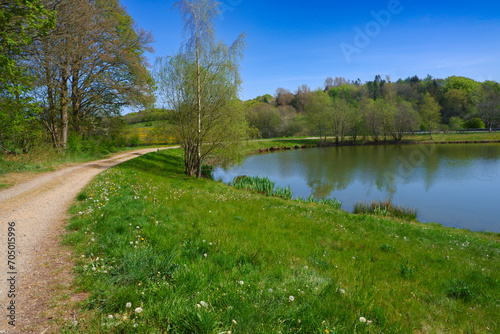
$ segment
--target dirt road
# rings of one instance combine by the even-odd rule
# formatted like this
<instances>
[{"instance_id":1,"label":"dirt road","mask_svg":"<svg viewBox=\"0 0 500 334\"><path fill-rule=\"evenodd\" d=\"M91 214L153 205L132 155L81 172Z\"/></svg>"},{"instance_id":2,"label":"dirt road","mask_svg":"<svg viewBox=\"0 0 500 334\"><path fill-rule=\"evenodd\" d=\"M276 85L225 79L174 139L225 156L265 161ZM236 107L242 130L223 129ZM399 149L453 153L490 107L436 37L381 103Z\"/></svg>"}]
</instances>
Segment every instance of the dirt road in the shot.
<instances>
[{"instance_id":1,"label":"dirt road","mask_svg":"<svg viewBox=\"0 0 500 334\"><path fill-rule=\"evenodd\" d=\"M73 282L71 252L67 247L61 245L60 238L65 232L64 226L68 217L67 211L77 194L98 174L106 169L137 156L157 150L156 148L138 150L119 154L110 158L69 167L35 177L28 181L0 192L0 333L54 333L59 325L79 320L74 304L87 297L82 293L76 293L71 286Z\"/></svg>"}]
</instances>

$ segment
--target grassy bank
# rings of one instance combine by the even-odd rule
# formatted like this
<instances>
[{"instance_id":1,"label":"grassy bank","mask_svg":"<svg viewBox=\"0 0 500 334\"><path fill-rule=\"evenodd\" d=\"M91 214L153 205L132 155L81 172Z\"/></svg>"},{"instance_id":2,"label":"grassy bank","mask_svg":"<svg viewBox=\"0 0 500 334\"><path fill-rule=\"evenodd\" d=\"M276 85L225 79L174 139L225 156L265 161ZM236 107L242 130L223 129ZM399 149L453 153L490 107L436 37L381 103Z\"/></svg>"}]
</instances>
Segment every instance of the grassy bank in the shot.
<instances>
[{"instance_id":1,"label":"grassy bank","mask_svg":"<svg viewBox=\"0 0 500 334\"><path fill-rule=\"evenodd\" d=\"M412 333L416 332L475 333L499 331L498 315L500 311L500 236L445 228L436 224L423 224L371 215L355 215L324 205L270 197L246 190L239 190L219 182L182 176L183 160L181 150L169 150L149 154L124 163L100 174L78 197L65 242L74 246L77 256L77 280L80 288L90 293L77 323L67 325L65 331L73 333L353 333Z\"/></svg>"},{"instance_id":2,"label":"grassy bank","mask_svg":"<svg viewBox=\"0 0 500 334\"><path fill-rule=\"evenodd\" d=\"M64 154L48 146L40 147L27 154L17 155L0 155L0 190L14 185L13 178L9 177L13 174L26 173L42 173L55 170L62 165L92 161L108 157L112 154L134 150L147 147L139 147L115 148L111 151L76 152Z\"/></svg>"}]
</instances>

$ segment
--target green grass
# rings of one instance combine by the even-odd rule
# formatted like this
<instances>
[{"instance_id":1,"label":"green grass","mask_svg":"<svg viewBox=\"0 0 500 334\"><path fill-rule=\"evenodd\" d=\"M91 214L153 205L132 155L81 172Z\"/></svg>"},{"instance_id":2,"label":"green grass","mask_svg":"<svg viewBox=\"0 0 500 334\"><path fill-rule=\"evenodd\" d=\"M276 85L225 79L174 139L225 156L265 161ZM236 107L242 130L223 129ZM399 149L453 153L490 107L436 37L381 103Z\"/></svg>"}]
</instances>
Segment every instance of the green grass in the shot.
<instances>
[{"instance_id":1,"label":"green grass","mask_svg":"<svg viewBox=\"0 0 500 334\"><path fill-rule=\"evenodd\" d=\"M250 176L238 176L232 181L231 185L238 189L242 189L253 190L261 194L268 196L273 196L280 197L284 199L292 199L292 194L290 186L284 188L278 187L275 189L275 183L266 177Z\"/></svg>"},{"instance_id":2,"label":"green grass","mask_svg":"<svg viewBox=\"0 0 500 334\"><path fill-rule=\"evenodd\" d=\"M186 178L183 174L183 159L181 150L169 150L144 155L101 173L78 197L64 242L74 247L77 259L77 285L90 294L76 325L68 324L63 331L69 333L277 333L476 333L499 331L498 316L500 310L500 235L476 233L443 227L437 224L424 224L365 214L355 215L324 204L270 197L205 179Z\"/></svg>"},{"instance_id":3,"label":"green grass","mask_svg":"<svg viewBox=\"0 0 500 334\"><path fill-rule=\"evenodd\" d=\"M135 147L117 148L112 152L104 153L100 152L84 153L73 153L63 154L54 149L49 144L38 148L27 154L17 155L4 155L0 154L0 189L9 187L13 185L8 179L9 174L14 173L21 173L25 172L36 173L42 173L55 170L58 167L66 164L87 162L105 158L111 154L144 148L150 148L156 146L143 146Z\"/></svg>"},{"instance_id":4,"label":"green grass","mask_svg":"<svg viewBox=\"0 0 500 334\"><path fill-rule=\"evenodd\" d=\"M373 201L370 203L359 202L354 205L353 212L356 214L361 214L366 213L384 216L390 216L395 218L404 219L410 221L416 220L417 216L417 210L400 206L394 206L390 200L382 200L377 202Z\"/></svg>"}]
</instances>

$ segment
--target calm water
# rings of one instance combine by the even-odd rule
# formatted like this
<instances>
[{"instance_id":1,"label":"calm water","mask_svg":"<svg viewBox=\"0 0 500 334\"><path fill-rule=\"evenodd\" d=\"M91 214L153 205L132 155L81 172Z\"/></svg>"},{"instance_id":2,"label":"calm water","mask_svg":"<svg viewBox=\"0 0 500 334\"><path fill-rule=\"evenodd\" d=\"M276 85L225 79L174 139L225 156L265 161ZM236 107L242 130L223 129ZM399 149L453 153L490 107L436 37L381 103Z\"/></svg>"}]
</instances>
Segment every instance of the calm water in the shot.
<instances>
[{"instance_id":1,"label":"calm water","mask_svg":"<svg viewBox=\"0 0 500 334\"><path fill-rule=\"evenodd\" d=\"M403 205L418 209L418 219L423 222L437 222L446 226L465 228L476 231L487 231L500 232L500 144L450 144L446 145L403 145L336 147L282 151L275 153L250 156L239 166L229 169L216 168L214 177L228 183L237 175L260 176L267 176L279 186L291 186L293 197L301 196L305 198L312 194L317 198L326 197L340 199L343 210L352 211L355 202L376 200L391 199L394 204Z\"/></svg>"}]
</instances>

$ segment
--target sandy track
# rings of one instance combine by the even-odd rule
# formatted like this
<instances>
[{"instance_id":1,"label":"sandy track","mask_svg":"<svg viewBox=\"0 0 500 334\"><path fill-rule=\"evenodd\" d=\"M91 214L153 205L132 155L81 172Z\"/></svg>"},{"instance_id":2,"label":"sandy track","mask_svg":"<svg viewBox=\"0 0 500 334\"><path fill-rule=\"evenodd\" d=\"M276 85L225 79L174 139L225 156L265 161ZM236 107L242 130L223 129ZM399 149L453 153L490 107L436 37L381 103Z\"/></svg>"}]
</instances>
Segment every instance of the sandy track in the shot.
<instances>
[{"instance_id":1,"label":"sandy track","mask_svg":"<svg viewBox=\"0 0 500 334\"><path fill-rule=\"evenodd\" d=\"M28 181L0 192L0 333L55 333L59 324L66 323L70 320L78 320L76 310L70 306L85 298L84 294L75 292L71 287L73 279L71 272L72 265L70 249L60 245L60 238L65 232L64 225L68 217L67 211L77 194L98 174L104 170L125 161L156 150L156 149L143 149L119 154L110 158L69 167L35 177ZM10 244L11 249L15 246L15 257L12 268L8 268L8 233L9 223L14 226L15 244ZM15 327L9 324L11 311L6 308L15 300ZM9 291L15 290L15 297L9 297ZM8 279L13 278L11 287ZM57 303L57 307L50 307Z\"/></svg>"}]
</instances>

